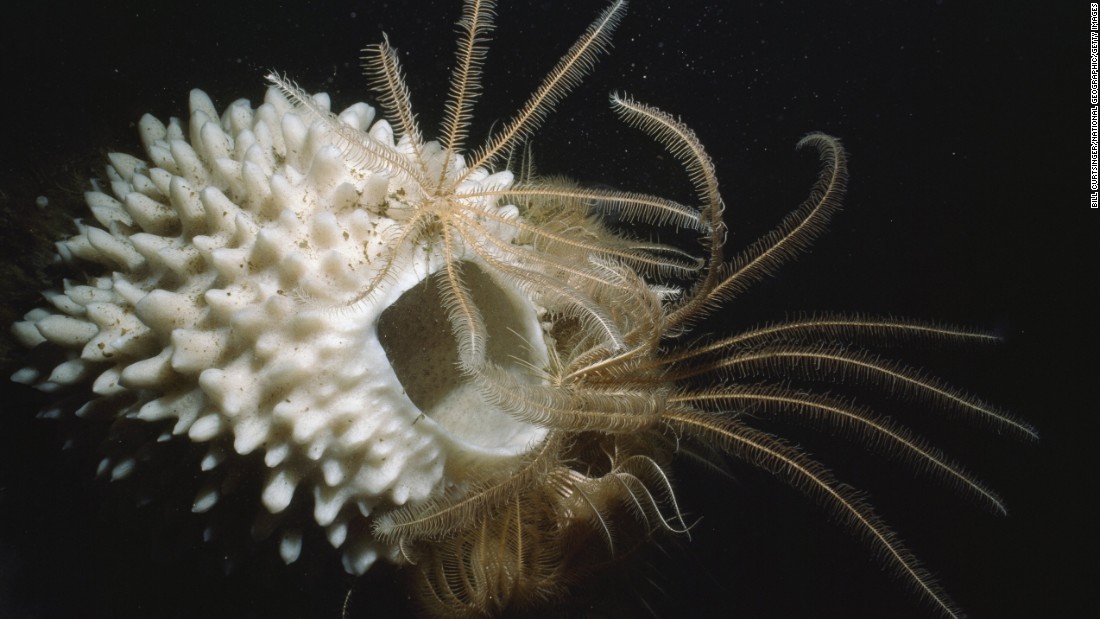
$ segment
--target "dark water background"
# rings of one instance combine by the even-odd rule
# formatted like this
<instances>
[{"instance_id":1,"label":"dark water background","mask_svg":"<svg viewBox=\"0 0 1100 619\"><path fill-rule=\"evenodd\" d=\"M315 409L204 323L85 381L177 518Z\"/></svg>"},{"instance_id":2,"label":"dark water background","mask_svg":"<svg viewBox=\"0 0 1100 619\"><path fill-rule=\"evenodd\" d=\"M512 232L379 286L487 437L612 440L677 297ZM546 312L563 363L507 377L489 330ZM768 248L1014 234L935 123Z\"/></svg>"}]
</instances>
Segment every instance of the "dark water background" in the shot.
<instances>
[{"instance_id":1,"label":"dark water background","mask_svg":"<svg viewBox=\"0 0 1100 619\"><path fill-rule=\"evenodd\" d=\"M838 476L867 491L881 512L973 617L1082 617L1096 614L1096 531L1096 304L1081 293L1095 286L1097 212L1087 205L1087 4L1003 2L634 2L616 35L612 53L552 117L534 142L540 169L595 183L689 199L691 186L658 146L616 121L605 100L616 89L683 116L712 154L723 186L733 249L750 242L798 204L815 176L815 157L792 150L799 136L816 129L842 137L851 155L851 183L846 205L814 249L723 311L710 327L731 330L799 311L826 310L890 314L984 327L1004 336L1005 344L989 349L900 351L907 358L1031 420L1044 435L1040 445L1021 445L904 405L899 411L1004 495L1011 515L1001 519L879 458L820 434L796 433L795 440L833 466ZM358 69L359 49L387 34L400 52L426 135L440 118L459 2L432 2L96 3L27 2L4 8L0 150L1 198L16 215L1 225L40 232L42 216L32 201L45 194L54 210L79 205L79 193L111 150L140 154L135 126L142 113L185 116L189 88L203 87L221 109L239 97L261 101L267 69L284 71L310 91L327 90L338 108L372 98ZM202 519L188 513L196 471L183 465L163 485L164 499L136 509L126 486L93 480L98 437L88 426L32 419L37 402L28 392L5 385L0 424L0 617L339 617L347 588L352 587L352 617L403 616L399 579L385 569L352 581L323 542L309 539L300 563L283 569L272 544L246 545L234 574L222 576L223 556L240 543L202 544ZM732 483L684 467L681 505L702 519L688 540L665 541L666 553L638 558L629 587L601 587L574 615L686 617L935 617L880 567L859 543L798 494L758 472L734 465ZM602 2L502 2L474 137L513 111L600 9ZM8 307L30 308L27 295L5 285ZM13 242L4 260L15 265L25 249ZM87 433L67 452L60 446L72 431ZM240 499L242 514L259 507L251 498Z\"/></svg>"}]
</instances>

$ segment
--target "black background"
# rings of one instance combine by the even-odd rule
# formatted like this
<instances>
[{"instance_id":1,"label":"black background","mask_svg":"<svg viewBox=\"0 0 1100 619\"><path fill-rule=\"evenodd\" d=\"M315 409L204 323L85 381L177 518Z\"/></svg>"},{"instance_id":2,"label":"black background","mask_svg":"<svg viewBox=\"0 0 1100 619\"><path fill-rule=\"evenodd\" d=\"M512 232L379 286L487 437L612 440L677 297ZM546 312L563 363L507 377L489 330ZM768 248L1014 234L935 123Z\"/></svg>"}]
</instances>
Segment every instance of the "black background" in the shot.
<instances>
[{"instance_id":1,"label":"black background","mask_svg":"<svg viewBox=\"0 0 1100 619\"><path fill-rule=\"evenodd\" d=\"M1011 515L1002 519L857 447L805 432L794 437L869 496L957 601L975 617L1083 617L1096 615L1095 389L1097 305L1082 294L1095 286L1096 212L1087 208L1088 3L962 2L634 2L594 75L557 110L533 143L540 169L583 181L689 199L691 187L659 147L616 121L605 100L618 89L679 115L694 128L713 156L726 198L731 248L748 243L796 206L814 178L815 158L792 148L801 135L816 129L842 137L851 155L851 184L845 207L813 250L731 305L710 327L731 330L800 311L829 310L892 314L988 328L1006 340L992 349L898 351L901 355L1029 419L1044 435L1039 445L1020 444L908 407L902 412L1004 495ZM142 113L185 116L189 88L204 88L221 109L238 97L260 101L267 69L284 71L309 90L330 92L337 108L372 99L358 68L359 49L386 34L400 51L425 134L439 122L460 3L436 0L404 3L96 3L74 8L58 1L4 5L0 191L18 217L1 225L33 228L41 217L32 200L45 194L55 209L79 205L79 190L111 150L140 154L135 126ZM203 519L189 515L192 467L173 472L181 496L136 509L125 485L94 481L96 428L32 419L38 401L24 390L7 387L0 422L0 617L340 617L345 591L353 586L350 617L387 617L404 613L399 579L383 568L358 581L342 575L333 553L317 540L289 570L282 567L271 544L254 545L232 576L220 574L224 547L199 541ZM684 467L681 505L700 520L690 540L665 540L662 553L638 558L630 583L575 605L574 614L675 617L936 617L854 540L798 494L755 471L734 465L732 483ZM474 137L509 115L601 8L602 2L502 2ZM24 290L7 290L10 305L32 306ZM60 450L67 435L83 433L72 450ZM244 513L259 506L242 498Z\"/></svg>"}]
</instances>

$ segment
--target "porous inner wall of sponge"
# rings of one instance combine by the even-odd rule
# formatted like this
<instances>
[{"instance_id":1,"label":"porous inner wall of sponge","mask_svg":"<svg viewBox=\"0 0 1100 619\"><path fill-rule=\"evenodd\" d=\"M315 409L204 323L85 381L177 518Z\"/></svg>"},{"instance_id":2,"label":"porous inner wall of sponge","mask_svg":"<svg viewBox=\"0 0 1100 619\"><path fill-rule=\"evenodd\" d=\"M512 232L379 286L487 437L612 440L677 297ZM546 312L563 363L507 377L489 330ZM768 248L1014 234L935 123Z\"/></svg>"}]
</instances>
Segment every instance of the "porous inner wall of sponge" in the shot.
<instances>
[{"instance_id":1,"label":"porous inner wall of sponge","mask_svg":"<svg viewBox=\"0 0 1100 619\"><path fill-rule=\"evenodd\" d=\"M495 451L522 452L543 433L542 429L518 420L489 402L459 369L457 344L439 287L445 278L440 271L411 288L381 314L378 326L379 338L397 376L411 401L426 415L442 426L453 438L470 445ZM488 333L486 348L488 359L527 383L541 380L531 368L545 368L547 364L546 346L534 307L520 294L497 283L473 262L463 262L461 272L471 298L483 317Z\"/></svg>"}]
</instances>

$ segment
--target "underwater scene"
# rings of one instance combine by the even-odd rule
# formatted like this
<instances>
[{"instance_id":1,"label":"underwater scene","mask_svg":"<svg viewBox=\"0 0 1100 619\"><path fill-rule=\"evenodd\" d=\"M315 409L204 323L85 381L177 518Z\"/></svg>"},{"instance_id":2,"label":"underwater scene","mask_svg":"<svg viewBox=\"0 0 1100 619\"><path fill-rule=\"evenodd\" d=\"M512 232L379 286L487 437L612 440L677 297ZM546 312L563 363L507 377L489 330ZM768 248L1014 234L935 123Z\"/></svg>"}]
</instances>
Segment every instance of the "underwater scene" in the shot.
<instances>
[{"instance_id":1,"label":"underwater scene","mask_svg":"<svg viewBox=\"0 0 1100 619\"><path fill-rule=\"evenodd\" d=\"M1033 9L1021 3L767 4L717 2L432 0L248 6L231 3L28 8L5 48L9 117L0 164L5 289L0 452L0 617L1086 617L1094 575L1071 570L1068 557L1094 553L1095 491L1083 439L1097 423L1067 392L1095 372L1062 348L1096 342L1066 248L1096 229L1084 216L1084 152L1066 136L1083 135L1084 95L1066 96L1087 51L1087 7Z\"/></svg>"}]
</instances>

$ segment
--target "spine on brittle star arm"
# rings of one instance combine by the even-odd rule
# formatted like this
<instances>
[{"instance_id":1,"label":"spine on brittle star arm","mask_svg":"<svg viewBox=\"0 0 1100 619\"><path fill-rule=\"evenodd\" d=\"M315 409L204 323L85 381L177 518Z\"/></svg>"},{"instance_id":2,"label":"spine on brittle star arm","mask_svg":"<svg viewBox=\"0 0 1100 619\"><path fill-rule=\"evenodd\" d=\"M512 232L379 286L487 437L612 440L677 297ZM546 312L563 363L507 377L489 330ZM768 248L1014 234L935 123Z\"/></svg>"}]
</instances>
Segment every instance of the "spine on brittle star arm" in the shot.
<instances>
[{"instance_id":1,"label":"spine on brittle star arm","mask_svg":"<svg viewBox=\"0 0 1100 619\"><path fill-rule=\"evenodd\" d=\"M721 266L712 287L708 278L686 303L670 313L669 324L676 325L696 320L745 291L748 287L762 279L784 263L804 252L814 240L822 234L829 219L840 207L847 180L846 156L839 140L825 134L811 133L798 142L798 148L813 146L817 148L822 166L819 176L809 195L799 208L789 214L776 228L753 243L735 257L730 264Z\"/></svg>"},{"instance_id":2,"label":"spine on brittle star arm","mask_svg":"<svg viewBox=\"0 0 1100 619\"><path fill-rule=\"evenodd\" d=\"M553 307L568 316L578 318L588 332L598 334L614 352L626 347L621 331L607 311L588 295L558 278L533 270L524 269L495 256L491 248L487 251L479 251L479 256L489 265L495 269L497 275L505 278L522 291L533 297L538 298L543 305ZM491 234L472 239L475 245L485 247L498 241Z\"/></svg>"},{"instance_id":3,"label":"spine on brittle star arm","mask_svg":"<svg viewBox=\"0 0 1100 619\"><path fill-rule=\"evenodd\" d=\"M522 384L508 373L488 363L486 368L475 376L476 383L489 400L517 419L546 427L571 431L634 432L650 426L659 418L666 395L663 391L648 389L635 391L619 388L602 391L581 386L562 387L547 385Z\"/></svg>"},{"instance_id":4,"label":"spine on brittle star arm","mask_svg":"<svg viewBox=\"0 0 1100 619\"><path fill-rule=\"evenodd\" d=\"M394 119L399 131L398 136L407 136L416 161L420 162L421 170L426 175L422 150L423 140L415 115L412 110L411 97L394 48L390 46L388 38L384 36L382 42L364 49L363 64L364 72L370 79L375 90L379 95L379 102L386 113L386 117Z\"/></svg>"},{"instance_id":5,"label":"spine on brittle star arm","mask_svg":"<svg viewBox=\"0 0 1100 619\"><path fill-rule=\"evenodd\" d=\"M759 418L774 418L825 427L843 437L876 450L887 456L912 466L919 473L928 473L944 481L954 489L977 500L983 505L1002 515L1007 513L1004 503L999 496L941 451L907 429L864 408L843 400L814 394L792 393L784 388L754 385L732 385L724 387L679 393L669 398L670 405L686 405L719 411L738 410Z\"/></svg>"},{"instance_id":6,"label":"spine on brittle star arm","mask_svg":"<svg viewBox=\"0 0 1100 619\"><path fill-rule=\"evenodd\" d=\"M374 522L373 529L376 536L390 543L411 543L420 540L438 540L470 526L476 519L490 513L517 494L522 489L542 482L542 480L557 463L561 440L555 436L549 436L538 449L527 455L516 468L503 474L499 473L476 484L467 490L429 499L423 502L383 514Z\"/></svg>"},{"instance_id":7,"label":"spine on brittle star arm","mask_svg":"<svg viewBox=\"0 0 1100 619\"><path fill-rule=\"evenodd\" d=\"M699 290L709 290L716 281L718 267L722 264L726 230L723 218L724 204L718 188L718 182L713 163L693 131L678 119L655 107L636 102L630 96L613 93L611 97L612 108L626 123L647 133L660 143L684 166L702 204L699 219L707 234L703 239L709 250L708 270Z\"/></svg>"},{"instance_id":8,"label":"spine on brittle star arm","mask_svg":"<svg viewBox=\"0 0 1100 619\"><path fill-rule=\"evenodd\" d=\"M626 0L617 0L598 17L553 69L516 115L476 153L469 168L489 167L502 152L531 136L554 106L580 82L594 67L596 57L609 47L611 35L625 12Z\"/></svg>"},{"instance_id":9,"label":"spine on brittle star arm","mask_svg":"<svg viewBox=\"0 0 1100 619\"><path fill-rule=\"evenodd\" d=\"M769 323L713 342L692 347L660 359L660 364L669 365L707 356L727 350L743 350L781 343L834 341L869 343L879 346L897 346L904 343L927 342L932 344L949 343L991 343L1001 341L997 336L971 328L891 317L820 313L784 321Z\"/></svg>"},{"instance_id":10,"label":"spine on brittle star arm","mask_svg":"<svg viewBox=\"0 0 1100 619\"><path fill-rule=\"evenodd\" d=\"M728 357L670 373L670 379L684 379L715 372L734 378L757 376L778 376L791 377L793 373L811 380L826 371L843 380L880 386L894 393L908 395L933 405L932 409L957 411L983 424L1029 440L1038 440L1038 432L1030 425L988 403L948 386L941 380L928 376L916 369L860 351L850 351L838 344L776 344L737 352Z\"/></svg>"},{"instance_id":11,"label":"spine on brittle star arm","mask_svg":"<svg viewBox=\"0 0 1100 619\"><path fill-rule=\"evenodd\" d=\"M473 116L473 106L480 93L481 64L487 52L487 45L493 26L492 20L495 4L495 0L480 0L475 2L467 2L458 25L460 33L445 112L439 140L445 151L444 161L450 161L452 154L462 150ZM446 165L440 170L439 185L444 183Z\"/></svg>"},{"instance_id":12,"label":"spine on brittle star arm","mask_svg":"<svg viewBox=\"0 0 1100 619\"><path fill-rule=\"evenodd\" d=\"M343 154L348 166L385 174L391 174L422 186L426 184L420 169L413 166L410 160L391 146L380 141L369 134L343 123L332 113L318 105L310 95L285 78L273 72L268 75L268 79L281 90L283 94L296 108L310 119L322 123Z\"/></svg>"},{"instance_id":13,"label":"spine on brittle star arm","mask_svg":"<svg viewBox=\"0 0 1100 619\"><path fill-rule=\"evenodd\" d=\"M748 427L733 419L712 417L693 410L680 409L669 411L663 419L679 435L691 436L717 446L733 456L775 474L822 504L855 530L857 534L883 555L892 568L951 619L961 619L962 613L904 545L854 489L837 481L823 466L796 448L771 435Z\"/></svg>"},{"instance_id":14,"label":"spine on brittle star arm","mask_svg":"<svg viewBox=\"0 0 1100 619\"><path fill-rule=\"evenodd\" d=\"M462 280L461 267L452 254L453 234L448 227L444 231L445 275L448 285L441 287L441 300L451 322L458 347L459 362L466 371L474 371L484 363L486 347L486 329L483 318L472 298L466 285Z\"/></svg>"}]
</instances>

